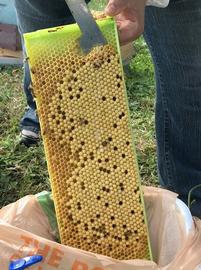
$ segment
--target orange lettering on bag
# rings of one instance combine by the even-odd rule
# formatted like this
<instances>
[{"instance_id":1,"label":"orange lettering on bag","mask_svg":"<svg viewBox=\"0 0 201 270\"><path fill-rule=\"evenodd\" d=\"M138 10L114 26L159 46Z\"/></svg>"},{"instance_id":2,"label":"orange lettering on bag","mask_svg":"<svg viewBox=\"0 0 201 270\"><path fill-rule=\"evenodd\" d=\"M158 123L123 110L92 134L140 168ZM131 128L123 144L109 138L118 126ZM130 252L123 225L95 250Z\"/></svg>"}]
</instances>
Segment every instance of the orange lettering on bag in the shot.
<instances>
[{"instance_id":1,"label":"orange lettering on bag","mask_svg":"<svg viewBox=\"0 0 201 270\"><path fill-rule=\"evenodd\" d=\"M15 260L19 259L23 257L23 253L27 250L27 247L31 244L33 239L29 237L22 235L21 234L21 238L24 242L24 243L19 249L17 252L18 253L13 254L10 259L11 260Z\"/></svg>"},{"instance_id":2,"label":"orange lettering on bag","mask_svg":"<svg viewBox=\"0 0 201 270\"><path fill-rule=\"evenodd\" d=\"M49 261L47 263L52 266L57 267L58 267L64 255L64 254L61 250L54 248L50 257Z\"/></svg>"},{"instance_id":3,"label":"orange lettering on bag","mask_svg":"<svg viewBox=\"0 0 201 270\"><path fill-rule=\"evenodd\" d=\"M37 254L39 247L39 241L35 239L32 239L32 243L33 245L32 249L28 254L28 256L33 256L33 255Z\"/></svg>"},{"instance_id":4,"label":"orange lettering on bag","mask_svg":"<svg viewBox=\"0 0 201 270\"><path fill-rule=\"evenodd\" d=\"M72 270L88 270L88 268L87 264L84 263L79 261L75 261L72 267Z\"/></svg>"},{"instance_id":5,"label":"orange lettering on bag","mask_svg":"<svg viewBox=\"0 0 201 270\"><path fill-rule=\"evenodd\" d=\"M45 260L49 253L51 248L49 247L51 246L46 245L42 248L39 248L37 252L37 254L38 254L42 256L43 256L44 260Z\"/></svg>"},{"instance_id":6,"label":"orange lettering on bag","mask_svg":"<svg viewBox=\"0 0 201 270\"><path fill-rule=\"evenodd\" d=\"M22 235L21 234L21 239L24 240L24 241L27 246L31 244L33 240L32 238Z\"/></svg>"},{"instance_id":7,"label":"orange lettering on bag","mask_svg":"<svg viewBox=\"0 0 201 270\"><path fill-rule=\"evenodd\" d=\"M22 258L24 253L26 250L28 246L28 245L25 244L23 245L19 248L18 253L12 256L11 259L12 260L14 260Z\"/></svg>"}]
</instances>

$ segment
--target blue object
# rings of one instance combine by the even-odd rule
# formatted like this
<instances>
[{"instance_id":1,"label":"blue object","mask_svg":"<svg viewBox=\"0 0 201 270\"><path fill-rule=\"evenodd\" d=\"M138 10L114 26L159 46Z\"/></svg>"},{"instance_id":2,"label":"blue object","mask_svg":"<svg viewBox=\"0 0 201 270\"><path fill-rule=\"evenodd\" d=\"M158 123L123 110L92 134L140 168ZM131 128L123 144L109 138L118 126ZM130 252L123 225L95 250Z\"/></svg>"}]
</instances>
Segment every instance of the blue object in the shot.
<instances>
[{"instance_id":1,"label":"blue object","mask_svg":"<svg viewBox=\"0 0 201 270\"><path fill-rule=\"evenodd\" d=\"M34 255L36 256L25 257L25 258L13 261L10 263L9 270L23 270L43 260L43 257L39 255Z\"/></svg>"}]
</instances>

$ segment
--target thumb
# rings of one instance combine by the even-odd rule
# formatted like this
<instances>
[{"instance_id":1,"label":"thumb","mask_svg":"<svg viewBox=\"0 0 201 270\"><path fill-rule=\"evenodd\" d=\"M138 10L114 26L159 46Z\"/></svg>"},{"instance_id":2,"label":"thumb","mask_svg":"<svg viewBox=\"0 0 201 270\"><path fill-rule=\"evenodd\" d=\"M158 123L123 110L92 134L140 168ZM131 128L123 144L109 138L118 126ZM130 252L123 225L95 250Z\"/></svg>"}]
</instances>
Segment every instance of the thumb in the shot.
<instances>
[{"instance_id":1,"label":"thumb","mask_svg":"<svg viewBox=\"0 0 201 270\"><path fill-rule=\"evenodd\" d=\"M105 10L105 13L110 16L115 16L122 12L127 6L127 0L109 0L109 2Z\"/></svg>"}]
</instances>

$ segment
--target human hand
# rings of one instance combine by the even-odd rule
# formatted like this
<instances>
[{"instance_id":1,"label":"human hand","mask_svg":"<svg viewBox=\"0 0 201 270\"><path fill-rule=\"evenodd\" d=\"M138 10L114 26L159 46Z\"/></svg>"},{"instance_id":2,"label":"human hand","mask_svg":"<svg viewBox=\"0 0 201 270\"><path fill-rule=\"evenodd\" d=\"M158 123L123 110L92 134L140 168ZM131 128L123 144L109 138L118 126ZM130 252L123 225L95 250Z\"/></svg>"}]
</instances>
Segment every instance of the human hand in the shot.
<instances>
[{"instance_id":1,"label":"human hand","mask_svg":"<svg viewBox=\"0 0 201 270\"><path fill-rule=\"evenodd\" d=\"M147 0L109 0L109 2L105 10L105 13L110 16L115 16L116 19L119 32L120 42L123 45L134 40L140 36L143 33L144 29L144 22L145 8Z\"/></svg>"}]
</instances>

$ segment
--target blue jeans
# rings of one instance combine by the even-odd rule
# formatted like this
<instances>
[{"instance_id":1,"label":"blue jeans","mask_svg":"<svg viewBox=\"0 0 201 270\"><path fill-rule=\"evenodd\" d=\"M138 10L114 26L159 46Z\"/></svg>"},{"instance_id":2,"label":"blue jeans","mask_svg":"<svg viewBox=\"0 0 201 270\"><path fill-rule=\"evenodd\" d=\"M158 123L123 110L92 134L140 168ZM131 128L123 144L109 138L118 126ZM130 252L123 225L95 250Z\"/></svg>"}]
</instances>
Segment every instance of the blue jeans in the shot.
<instances>
[{"instance_id":1,"label":"blue jeans","mask_svg":"<svg viewBox=\"0 0 201 270\"><path fill-rule=\"evenodd\" d=\"M158 166L159 178L162 186L179 194L181 199L187 202L187 196L190 189L201 182L201 0L172 0L166 9L162 9L151 7L147 7L146 11L145 32L145 38L150 49L154 63L157 87L156 110L156 123ZM22 33L32 31L43 28L65 24L74 22L66 6L64 0L14 0L18 16L19 26ZM35 105L29 90L30 78L27 64L25 70L25 74L24 87L30 109L26 113L21 122L21 127L35 131L39 131L39 125L38 120L35 114ZM201 191L195 191L193 198L197 201L193 204L192 211L194 215L201 216Z\"/></svg>"},{"instance_id":2,"label":"blue jeans","mask_svg":"<svg viewBox=\"0 0 201 270\"><path fill-rule=\"evenodd\" d=\"M156 103L156 127L158 160L158 171L160 182L163 187L178 193L183 201L187 202L187 196L191 188L201 183L201 0L172 0L167 8L161 9L150 7L146 8L145 34L144 35L151 52L154 63L157 90ZM192 206L192 213L201 217L201 188L193 193L193 197L196 201Z\"/></svg>"}]
</instances>

